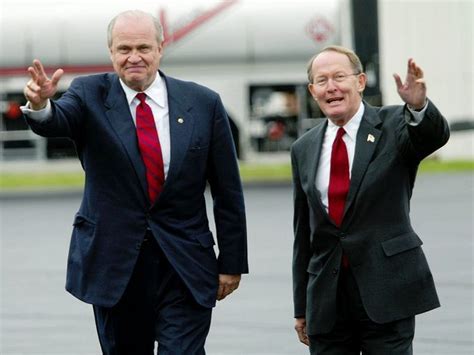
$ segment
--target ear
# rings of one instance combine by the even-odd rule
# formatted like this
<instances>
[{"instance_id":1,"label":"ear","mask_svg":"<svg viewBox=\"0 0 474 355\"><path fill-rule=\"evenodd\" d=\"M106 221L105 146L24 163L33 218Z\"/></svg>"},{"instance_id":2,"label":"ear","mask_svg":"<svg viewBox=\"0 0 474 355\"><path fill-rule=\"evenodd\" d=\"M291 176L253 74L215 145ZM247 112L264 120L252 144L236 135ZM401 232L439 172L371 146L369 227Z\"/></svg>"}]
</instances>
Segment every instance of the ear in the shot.
<instances>
[{"instance_id":1,"label":"ear","mask_svg":"<svg viewBox=\"0 0 474 355\"><path fill-rule=\"evenodd\" d=\"M109 47L109 57L112 62L113 62L113 52L112 47Z\"/></svg>"},{"instance_id":2,"label":"ear","mask_svg":"<svg viewBox=\"0 0 474 355\"><path fill-rule=\"evenodd\" d=\"M358 75L358 92L361 93L365 90L366 85L367 81L367 77L365 73L362 73Z\"/></svg>"},{"instance_id":3,"label":"ear","mask_svg":"<svg viewBox=\"0 0 474 355\"><path fill-rule=\"evenodd\" d=\"M316 90L315 85L311 83L309 84L308 85L308 90L312 96L315 101L317 101Z\"/></svg>"}]
</instances>

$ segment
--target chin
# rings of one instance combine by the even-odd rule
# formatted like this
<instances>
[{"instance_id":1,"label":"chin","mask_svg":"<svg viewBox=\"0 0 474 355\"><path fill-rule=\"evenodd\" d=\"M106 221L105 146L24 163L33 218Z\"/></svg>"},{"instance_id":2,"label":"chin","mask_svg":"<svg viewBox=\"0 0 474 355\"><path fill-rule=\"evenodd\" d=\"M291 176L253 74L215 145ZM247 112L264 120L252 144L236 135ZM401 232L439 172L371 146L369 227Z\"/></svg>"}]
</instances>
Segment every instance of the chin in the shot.
<instances>
[{"instance_id":1,"label":"chin","mask_svg":"<svg viewBox=\"0 0 474 355\"><path fill-rule=\"evenodd\" d=\"M345 112L344 108L340 107L336 108L330 108L325 111L327 115L327 116L332 117L335 119L341 119L345 116Z\"/></svg>"},{"instance_id":2,"label":"chin","mask_svg":"<svg viewBox=\"0 0 474 355\"><path fill-rule=\"evenodd\" d=\"M128 80L124 82L126 83L125 84L132 89L136 91L140 92L144 90L145 84L141 81Z\"/></svg>"},{"instance_id":3,"label":"chin","mask_svg":"<svg viewBox=\"0 0 474 355\"><path fill-rule=\"evenodd\" d=\"M132 82L139 82L144 81L144 78L142 74L138 73L129 73L126 77L127 81Z\"/></svg>"},{"instance_id":4,"label":"chin","mask_svg":"<svg viewBox=\"0 0 474 355\"><path fill-rule=\"evenodd\" d=\"M131 83L141 83L145 81L145 79L143 75L127 75L126 78L127 81Z\"/></svg>"}]
</instances>

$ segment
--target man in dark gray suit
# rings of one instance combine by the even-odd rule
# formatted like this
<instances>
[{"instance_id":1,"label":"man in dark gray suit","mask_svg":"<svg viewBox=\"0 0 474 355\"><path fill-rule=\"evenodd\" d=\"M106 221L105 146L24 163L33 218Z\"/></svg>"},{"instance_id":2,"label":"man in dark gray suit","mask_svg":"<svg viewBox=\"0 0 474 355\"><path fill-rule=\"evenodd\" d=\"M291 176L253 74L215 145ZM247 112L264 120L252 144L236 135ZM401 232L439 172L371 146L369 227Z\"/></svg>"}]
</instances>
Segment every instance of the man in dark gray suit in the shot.
<instances>
[{"instance_id":1,"label":"man in dark gray suit","mask_svg":"<svg viewBox=\"0 0 474 355\"><path fill-rule=\"evenodd\" d=\"M409 218L410 200L418 166L421 160L445 144L450 136L446 120L426 96L426 88L422 69L410 58L404 84L398 75L394 75L398 91L405 105L375 108L363 101L362 96L367 79L358 56L349 49L331 45L312 58L308 67L309 90L328 119L312 129L295 142L292 148L292 161L294 192L294 235L293 276L295 327L300 341L309 346L311 354L396 354L411 354L414 334L415 315L439 307L439 302L430 270L421 247L422 242L413 229Z\"/></svg>"}]
</instances>

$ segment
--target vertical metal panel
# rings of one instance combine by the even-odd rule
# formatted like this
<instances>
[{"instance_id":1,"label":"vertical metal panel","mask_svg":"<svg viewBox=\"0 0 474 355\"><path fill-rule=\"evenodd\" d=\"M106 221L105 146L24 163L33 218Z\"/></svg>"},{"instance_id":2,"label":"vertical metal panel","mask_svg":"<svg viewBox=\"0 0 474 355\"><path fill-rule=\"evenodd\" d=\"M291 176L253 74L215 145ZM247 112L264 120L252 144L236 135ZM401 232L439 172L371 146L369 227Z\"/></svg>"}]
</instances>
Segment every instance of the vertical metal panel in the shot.
<instances>
[{"instance_id":1,"label":"vertical metal panel","mask_svg":"<svg viewBox=\"0 0 474 355\"><path fill-rule=\"evenodd\" d=\"M354 50L358 55L362 62L364 69L368 76L368 80L366 88L364 92L364 98L372 104L377 105L382 105L382 96L380 86L379 59L379 42L378 19L378 0L352 0L352 16L354 39Z\"/></svg>"}]
</instances>

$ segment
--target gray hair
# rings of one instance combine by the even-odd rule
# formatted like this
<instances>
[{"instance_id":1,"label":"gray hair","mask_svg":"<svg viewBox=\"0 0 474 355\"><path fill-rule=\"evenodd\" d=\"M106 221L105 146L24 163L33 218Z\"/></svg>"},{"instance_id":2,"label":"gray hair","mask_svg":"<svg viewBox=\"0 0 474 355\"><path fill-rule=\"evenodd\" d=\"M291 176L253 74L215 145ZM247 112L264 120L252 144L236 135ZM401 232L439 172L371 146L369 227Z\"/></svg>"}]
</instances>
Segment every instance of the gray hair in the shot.
<instances>
[{"instance_id":1,"label":"gray hair","mask_svg":"<svg viewBox=\"0 0 474 355\"><path fill-rule=\"evenodd\" d=\"M340 46L335 45L331 45L324 48L318 53L312 57L308 63L307 68L307 73L309 82L312 83L313 79L312 66L315 59L320 53L331 51L343 54L347 56L355 72L359 74L363 72L363 67L359 57L355 53L355 52L347 48Z\"/></svg>"},{"instance_id":2,"label":"gray hair","mask_svg":"<svg viewBox=\"0 0 474 355\"><path fill-rule=\"evenodd\" d=\"M120 13L113 18L110 22L107 29L107 35L108 47L111 48L112 46L112 35L113 29L117 20L122 17L130 17L134 18L139 19L146 17L150 18L152 21L156 31L156 39L159 46L163 41L163 29L159 19L149 13L139 10L129 10Z\"/></svg>"}]
</instances>

